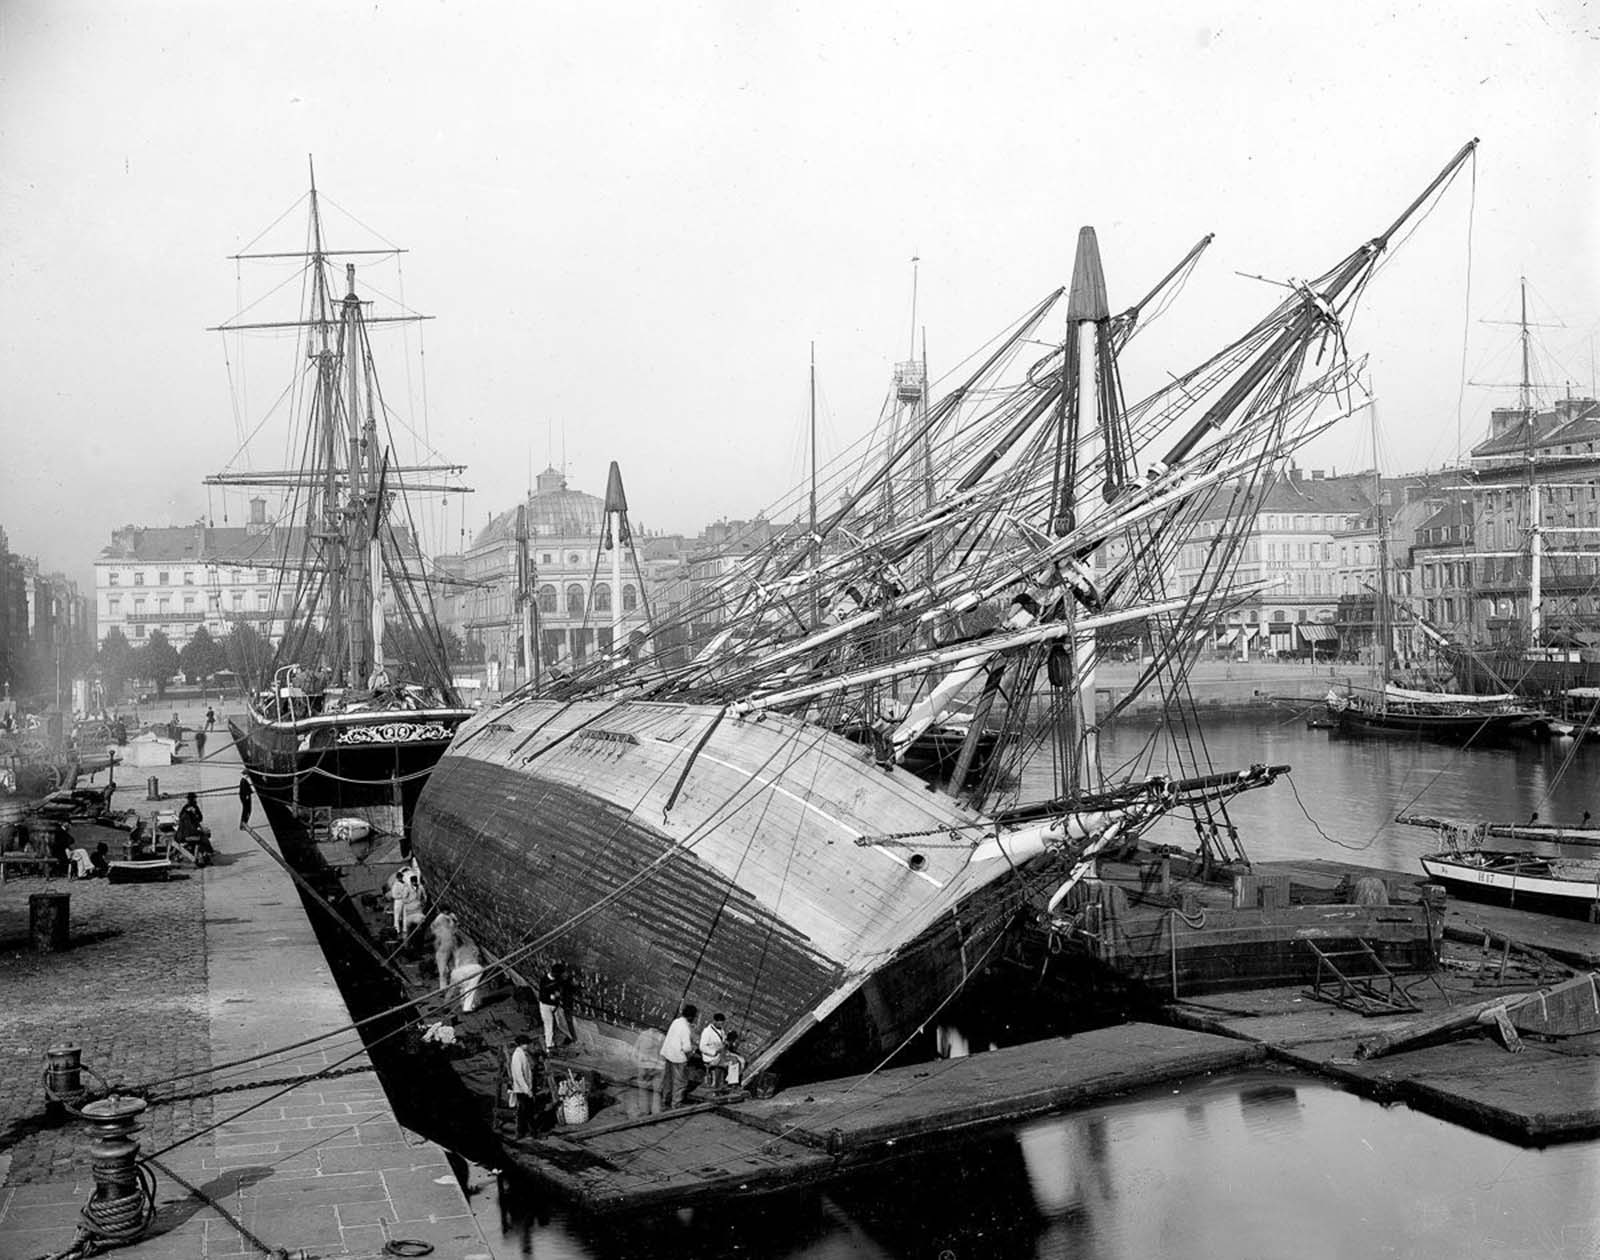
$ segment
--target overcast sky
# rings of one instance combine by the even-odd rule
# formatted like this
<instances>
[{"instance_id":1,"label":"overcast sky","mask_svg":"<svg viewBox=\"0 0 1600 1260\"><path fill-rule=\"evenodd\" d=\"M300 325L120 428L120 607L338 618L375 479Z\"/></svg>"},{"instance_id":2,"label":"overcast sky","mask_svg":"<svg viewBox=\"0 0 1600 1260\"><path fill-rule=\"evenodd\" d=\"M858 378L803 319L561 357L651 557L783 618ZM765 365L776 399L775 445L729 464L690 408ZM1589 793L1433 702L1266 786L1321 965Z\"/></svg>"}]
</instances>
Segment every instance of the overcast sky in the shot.
<instances>
[{"instance_id":1,"label":"overcast sky","mask_svg":"<svg viewBox=\"0 0 1600 1260\"><path fill-rule=\"evenodd\" d=\"M1468 138L1482 137L1478 159L1373 283L1350 339L1372 357L1386 472L1441 464L1465 444L1480 436L1499 393L1462 383L1516 378L1515 331L1480 321L1515 317L1519 275L1532 290L1547 383L1590 391L1600 307L1596 250L1600 21L1580 3L1111 4L562 4L3 0L0 4L0 519L15 549L82 577L116 525L184 523L225 508L200 480L243 457L270 468L283 457L268 409L293 368L285 343L252 343L238 365L208 331L282 278L227 260L305 194L309 153L326 197L407 253L391 283L426 314L421 363L387 378L390 401L468 474L467 530L516 502L533 468L563 460L573 486L601 493L609 460L621 462L635 520L654 530L695 531L711 519L751 515L803 474L808 343L816 341L825 446L869 429L911 336L911 254L921 256L918 315L937 377L1067 277L1079 225L1098 227L1113 305L1131 302L1206 231L1218 236L1178 306L1144 337L1124 383L1131 398L1211 352L1261 313L1277 292L1236 272L1283 278L1315 275L1389 222ZM1360 422L1320 440L1307 463L1344 470L1371 465L1371 441ZM455 546L464 523L457 504L429 507L430 545ZM335 211L335 244L373 242ZM296 209L272 238L295 247L305 219Z\"/></svg>"}]
</instances>

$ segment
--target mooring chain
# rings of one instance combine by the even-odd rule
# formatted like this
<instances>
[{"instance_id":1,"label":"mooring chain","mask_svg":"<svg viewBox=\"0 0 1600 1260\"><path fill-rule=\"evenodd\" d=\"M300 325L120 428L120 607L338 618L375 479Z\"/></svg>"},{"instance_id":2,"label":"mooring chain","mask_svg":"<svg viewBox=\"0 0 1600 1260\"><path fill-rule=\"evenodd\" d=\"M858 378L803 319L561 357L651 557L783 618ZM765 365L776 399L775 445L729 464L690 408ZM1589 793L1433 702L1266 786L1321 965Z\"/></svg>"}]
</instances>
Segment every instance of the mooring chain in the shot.
<instances>
[{"instance_id":1,"label":"mooring chain","mask_svg":"<svg viewBox=\"0 0 1600 1260\"><path fill-rule=\"evenodd\" d=\"M352 1067L311 1074L300 1074L264 1080L246 1081L178 1094L149 1096L145 1100L152 1105L162 1105L184 1101L194 1100L253 1089L275 1087L317 1080L323 1080L376 1071L371 1065L360 1065Z\"/></svg>"}]
</instances>

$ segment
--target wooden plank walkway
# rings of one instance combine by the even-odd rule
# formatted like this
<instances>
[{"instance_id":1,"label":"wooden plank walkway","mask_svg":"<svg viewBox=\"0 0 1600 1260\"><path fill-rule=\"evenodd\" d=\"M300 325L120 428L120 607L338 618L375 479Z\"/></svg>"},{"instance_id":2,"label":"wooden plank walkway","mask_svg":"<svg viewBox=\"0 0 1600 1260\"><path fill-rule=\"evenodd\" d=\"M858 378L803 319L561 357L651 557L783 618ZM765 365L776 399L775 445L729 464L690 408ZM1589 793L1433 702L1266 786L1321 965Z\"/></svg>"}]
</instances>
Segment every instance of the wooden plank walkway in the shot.
<instances>
[{"instance_id":1,"label":"wooden plank walkway","mask_svg":"<svg viewBox=\"0 0 1600 1260\"><path fill-rule=\"evenodd\" d=\"M752 1100L664 1116L649 1122L527 1143L507 1142L507 1152L518 1166L552 1183L590 1210L607 1211L661 1206L821 1181L866 1164L917 1153L985 1126L1011 1123L1030 1116L1089 1105L1153 1084L1243 1065L1264 1056L1260 1045L1195 1030L1134 1023L969 1056L794 1087L768 1100Z\"/></svg>"}]
</instances>

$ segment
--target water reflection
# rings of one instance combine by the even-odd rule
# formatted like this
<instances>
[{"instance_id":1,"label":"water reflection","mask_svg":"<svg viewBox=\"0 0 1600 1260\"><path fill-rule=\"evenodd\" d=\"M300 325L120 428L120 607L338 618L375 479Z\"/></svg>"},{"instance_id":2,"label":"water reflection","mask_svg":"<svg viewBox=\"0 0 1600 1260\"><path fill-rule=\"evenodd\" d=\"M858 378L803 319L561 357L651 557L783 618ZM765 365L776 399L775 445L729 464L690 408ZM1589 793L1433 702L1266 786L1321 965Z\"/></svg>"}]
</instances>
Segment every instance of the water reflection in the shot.
<instances>
[{"instance_id":1,"label":"water reflection","mask_svg":"<svg viewBox=\"0 0 1600 1260\"><path fill-rule=\"evenodd\" d=\"M1437 832L1394 823L1398 811L1523 823L1536 811L1543 821L1579 826L1586 810L1600 815L1600 742L1557 741L1504 748L1466 749L1407 739L1343 739L1295 720L1284 722L1212 721L1205 728L1205 743L1216 769L1242 767L1259 762L1291 764L1291 780L1235 798L1229 807L1249 856L1256 859L1317 857L1361 861L1391 869L1419 871L1417 858L1437 847ZM1121 725L1101 737L1106 767L1138 761L1153 733L1150 727ZM1193 823L1185 818L1165 820L1150 832L1151 841L1194 847ZM1166 739L1158 733L1150 773L1188 774L1190 768L1169 757Z\"/></svg>"},{"instance_id":2,"label":"water reflection","mask_svg":"<svg viewBox=\"0 0 1600 1260\"><path fill-rule=\"evenodd\" d=\"M887 1260L986 1260L990 1257L1072 1257L1076 1260L1226 1260L1293 1255L1299 1260L1341 1260L1386 1255L1425 1260L1477 1260L1510 1255L1586 1258L1600 1249L1600 1142L1524 1151L1400 1107L1386 1108L1315 1081L1260 1070L1244 1076L1164 1088L1085 1112L1033 1122L945 1151L859 1174L820 1193L792 1193L625 1221L586 1221L546 1204L527 1186L504 1186L505 1255L547 1258L758 1256L830 1260L835 1257L883 1257Z\"/></svg>"},{"instance_id":3,"label":"water reflection","mask_svg":"<svg viewBox=\"0 0 1600 1260\"><path fill-rule=\"evenodd\" d=\"M894 1260L987 1260L991 1257L1072 1257L1076 1260L1204 1260L1288 1256L1303 1260L1363 1260L1376 1256L1461 1260L1522 1255L1576 1260L1600 1255L1600 1141L1525 1151L1398 1106L1387 1109L1311 1079L1260 1072L1168 1087L1092 1110L1030 1123L941 1152L857 1175L822 1192L793 1192L687 1212L603 1222L574 1217L524 1183L503 1186L503 1255L580 1260L620 1257L885 1257ZM1437 834L1393 823L1397 810L1521 821L1536 811L1547 821L1575 823L1596 807L1600 747L1552 745L1466 751L1422 742L1335 740L1296 721L1208 723L1205 739L1218 768L1284 761L1294 766L1292 782L1239 797L1230 808L1251 858L1342 858L1413 872ZM986 1046L1007 1020L990 1011L987 1019L951 1020L942 1049L960 1054L964 1035ZM1150 732L1123 726L1102 739L1108 766L1134 755ZM1192 824L1174 819L1151 839L1192 847ZM1158 759L1151 772L1182 772Z\"/></svg>"}]
</instances>

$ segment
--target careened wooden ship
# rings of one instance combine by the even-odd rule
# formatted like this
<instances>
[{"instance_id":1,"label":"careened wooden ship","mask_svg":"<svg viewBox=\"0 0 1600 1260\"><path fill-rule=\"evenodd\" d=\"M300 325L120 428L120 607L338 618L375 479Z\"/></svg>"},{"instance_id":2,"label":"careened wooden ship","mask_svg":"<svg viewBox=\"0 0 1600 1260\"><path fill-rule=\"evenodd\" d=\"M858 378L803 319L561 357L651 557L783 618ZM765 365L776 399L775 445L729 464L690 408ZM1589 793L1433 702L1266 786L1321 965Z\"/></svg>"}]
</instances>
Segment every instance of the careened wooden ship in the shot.
<instances>
[{"instance_id":1,"label":"careened wooden ship","mask_svg":"<svg viewBox=\"0 0 1600 1260\"><path fill-rule=\"evenodd\" d=\"M1341 325L1391 239L1469 158L1468 144L1394 223L1315 281L1294 284L1266 318L1138 404L1125 405L1118 356L1204 247L1204 241L1134 306L1112 315L1092 228L1081 231L1070 290L1057 290L996 341L973 372L935 402L910 390L910 416L870 456L833 467L766 515L796 522L705 581L675 615L568 677L468 719L422 790L411 836L428 895L483 947L489 966L529 981L560 960L574 985L572 1009L588 1051L652 1064L651 1042L683 1003L727 1014L754 1077L794 1079L848 1067L873 1068L904 1048L988 965L1024 913L1055 904L1107 854L1176 812L1218 832L1231 795L1270 783L1288 767L1211 768L1178 720L1154 733L1148 760L1106 768L1095 734L1119 710L1098 708L1093 674L1103 644L1139 632L1154 646L1140 689L1161 686L1177 711L1203 630L1247 592L1235 573L1253 514L1291 451L1364 401L1358 361L1346 356ZM918 738L946 724L958 703L967 713L954 767L908 770ZM1200 581L1180 591L1166 585L1180 546L1204 556ZM1064 291L1067 336L1041 357L1036 337ZM623 546L619 503L608 501L609 546ZM1178 749L1193 757L1192 773L1171 774ZM926 381L919 364L902 364L897 379ZM819 518L818 491L838 508Z\"/></svg>"},{"instance_id":2,"label":"careened wooden ship","mask_svg":"<svg viewBox=\"0 0 1600 1260\"><path fill-rule=\"evenodd\" d=\"M445 645L433 610L430 579L406 506L408 493L463 493L456 464L402 464L393 458L388 406L378 376L369 329L375 324L406 323L421 318L408 312L373 317L358 290L353 255L398 254L394 249L335 250L328 245L313 173L306 249L238 254L240 260L285 260L300 271L304 306L293 319L235 319L216 328L224 334L295 334L303 368L286 395L299 405L290 425L289 448L303 453L298 467L275 472L229 470L206 479L210 487L261 487L284 495L283 515L292 525L274 530L276 567L283 629L271 660L238 663L245 681L244 718L229 724L244 764L264 799L298 807L398 807L408 813L423 782L469 712L452 686ZM334 278L343 261L343 296Z\"/></svg>"}]
</instances>

